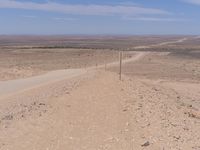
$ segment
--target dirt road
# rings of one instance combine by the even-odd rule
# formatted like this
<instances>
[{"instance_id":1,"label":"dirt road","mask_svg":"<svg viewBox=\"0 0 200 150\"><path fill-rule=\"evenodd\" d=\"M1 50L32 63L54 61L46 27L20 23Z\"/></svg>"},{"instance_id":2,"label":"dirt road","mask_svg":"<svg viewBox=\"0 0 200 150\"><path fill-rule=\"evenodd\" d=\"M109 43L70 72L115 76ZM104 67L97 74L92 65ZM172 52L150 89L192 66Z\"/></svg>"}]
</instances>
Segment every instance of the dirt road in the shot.
<instances>
[{"instance_id":1,"label":"dirt road","mask_svg":"<svg viewBox=\"0 0 200 150\"><path fill-rule=\"evenodd\" d=\"M21 79L6 81L0 81L0 97L3 97L7 95L19 92L25 90L30 89L32 88L41 86L46 84L51 83L65 79L67 79L82 75L82 74L86 73L86 70L82 69L70 69L66 70L60 70L54 71L38 76L31 77L29 78Z\"/></svg>"},{"instance_id":2,"label":"dirt road","mask_svg":"<svg viewBox=\"0 0 200 150\"><path fill-rule=\"evenodd\" d=\"M146 49L155 47L167 45L171 44L182 43L187 40L189 39L187 38L183 38L181 39L180 39L176 41L170 41L164 42L157 44L155 44L147 46L139 46L132 48L135 49Z\"/></svg>"},{"instance_id":3,"label":"dirt road","mask_svg":"<svg viewBox=\"0 0 200 150\"><path fill-rule=\"evenodd\" d=\"M105 66L103 65L100 66L87 68L88 69L72 69L62 70L52 71L45 74L28 78L22 79L13 80L7 81L0 81L0 97L4 97L7 95L13 94L21 91L30 89L32 88L41 86L46 84L53 83L57 81L60 81L64 79L69 79L75 77L80 76L84 74L88 71L97 68L101 68ZM139 53L134 53L133 57L129 59L124 60L123 63L133 62L138 60L142 58L142 57L148 53L145 52L137 52ZM118 65L118 62L115 62L107 64L108 68L110 66Z\"/></svg>"}]
</instances>

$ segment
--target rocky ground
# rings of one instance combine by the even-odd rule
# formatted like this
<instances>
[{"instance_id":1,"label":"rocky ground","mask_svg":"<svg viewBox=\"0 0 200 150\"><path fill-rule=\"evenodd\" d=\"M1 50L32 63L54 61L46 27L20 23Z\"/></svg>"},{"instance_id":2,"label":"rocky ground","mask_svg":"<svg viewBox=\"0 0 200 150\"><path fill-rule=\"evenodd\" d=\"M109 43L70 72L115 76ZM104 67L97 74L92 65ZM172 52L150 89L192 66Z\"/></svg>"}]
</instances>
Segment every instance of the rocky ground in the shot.
<instances>
[{"instance_id":1,"label":"rocky ground","mask_svg":"<svg viewBox=\"0 0 200 150\"><path fill-rule=\"evenodd\" d=\"M99 71L95 71L81 79L76 79L66 82L67 88L62 88L63 93L57 93L62 96L47 94L44 96L35 96L34 90L20 94L20 98L16 100L18 96L10 97L6 106L5 101L3 107L8 106L1 114L0 132L1 146L1 150L8 149L22 150L28 149L32 150L36 149L40 150L45 149L53 150L57 149L61 150L68 149L119 149L150 149L154 150L167 149L194 149L199 150L200 147L199 142L200 138L199 129L200 121L199 106L194 103L199 103L199 84L190 84L195 90L191 95L181 93L188 88L187 84L181 85L182 84L171 82L163 83L147 80L123 76L123 81L119 81L117 74L109 72ZM181 90L175 86L180 86ZM15 102L11 101L15 98ZM26 97L29 99L24 99Z\"/></svg>"},{"instance_id":2,"label":"rocky ground","mask_svg":"<svg viewBox=\"0 0 200 150\"><path fill-rule=\"evenodd\" d=\"M122 70L123 74L120 82L118 72L119 71L118 62L108 63L105 70L104 62L100 59L101 65L88 68L83 67L78 71L71 70L76 76L67 73L62 75L63 71L52 72L34 77L30 77L26 79L9 80L0 82L0 89L6 90L7 86L10 86L10 90L7 94L0 92L0 150L7 150L78 150L135 150L200 150L200 72L198 54L191 52L190 55L184 53L170 52L128 52L124 57ZM36 78L40 84L35 85ZM92 62L96 62L95 58ZM62 76L66 74L66 78ZM17 91L13 86L17 87Z\"/></svg>"}]
</instances>

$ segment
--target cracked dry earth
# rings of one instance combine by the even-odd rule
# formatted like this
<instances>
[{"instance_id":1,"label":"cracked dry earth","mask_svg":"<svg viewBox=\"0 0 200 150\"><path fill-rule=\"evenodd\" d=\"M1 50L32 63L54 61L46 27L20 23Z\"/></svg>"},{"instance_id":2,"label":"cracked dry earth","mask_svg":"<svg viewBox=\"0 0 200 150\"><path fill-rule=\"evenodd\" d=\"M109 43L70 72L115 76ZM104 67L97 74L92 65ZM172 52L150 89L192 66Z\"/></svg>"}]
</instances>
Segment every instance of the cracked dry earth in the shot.
<instances>
[{"instance_id":1,"label":"cracked dry earth","mask_svg":"<svg viewBox=\"0 0 200 150\"><path fill-rule=\"evenodd\" d=\"M17 100L18 111L22 106L23 110L20 115L11 114L11 110L5 110L1 112L0 133L0 149L3 150L144 150L200 150L200 128L199 99L199 84L190 84L191 88L195 89L192 95L187 94L188 89L183 89L171 85L175 83L165 82L156 82L152 80L147 80L131 77L123 76L123 81L118 81L118 74L96 70L87 73L87 78L81 79L76 79L69 85L66 84L67 88L76 83L70 90L64 88L62 94L40 98L36 99L28 99L29 103L21 100ZM176 83L178 85L183 83Z\"/></svg>"}]
</instances>

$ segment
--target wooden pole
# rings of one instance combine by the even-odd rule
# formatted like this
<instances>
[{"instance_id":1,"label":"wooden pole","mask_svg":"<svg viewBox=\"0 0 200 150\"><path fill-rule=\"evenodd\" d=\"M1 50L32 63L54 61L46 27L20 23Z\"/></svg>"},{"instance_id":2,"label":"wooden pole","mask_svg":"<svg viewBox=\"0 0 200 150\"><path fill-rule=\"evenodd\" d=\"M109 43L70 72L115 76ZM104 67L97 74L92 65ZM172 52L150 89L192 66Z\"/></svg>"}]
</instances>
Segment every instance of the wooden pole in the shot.
<instances>
[{"instance_id":1,"label":"wooden pole","mask_svg":"<svg viewBox=\"0 0 200 150\"><path fill-rule=\"evenodd\" d=\"M105 72L107 68L107 64L106 59L107 61L106 56L106 52L104 50L104 54L105 56L104 57L105 61L104 59L105 70Z\"/></svg>"},{"instance_id":2,"label":"wooden pole","mask_svg":"<svg viewBox=\"0 0 200 150\"><path fill-rule=\"evenodd\" d=\"M119 80L121 80L122 68L122 51L120 51L119 54L119 66L120 64L119 69Z\"/></svg>"}]
</instances>

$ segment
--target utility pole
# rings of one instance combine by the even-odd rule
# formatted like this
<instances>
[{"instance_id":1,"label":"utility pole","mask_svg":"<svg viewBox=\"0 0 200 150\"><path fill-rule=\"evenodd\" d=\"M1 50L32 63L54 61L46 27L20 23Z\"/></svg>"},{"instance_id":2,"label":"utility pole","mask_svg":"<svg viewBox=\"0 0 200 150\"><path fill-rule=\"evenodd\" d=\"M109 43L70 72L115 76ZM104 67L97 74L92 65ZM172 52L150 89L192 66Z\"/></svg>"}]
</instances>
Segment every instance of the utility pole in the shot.
<instances>
[{"instance_id":1,"label":"utility pole","mask_svg":"<svg viewBox=\"0 0 200 150\"><path fill-rule=\"evenodd\" d=\"M119 69L119 80L123 79L121 78L122 70L122 54L123 56L122 51L120 51L119 54L119 66L120 64Z\"/></svg>"},{"instance_id":2,"label":"utility pole","mask_svg":"<svg viewBox=\"0 0 200 150\"><path fill-rule=\"evenodd\" d=\"M107 68L107 64L105 60L105 64L104 68L105 66L105 72Z\"/></svg>"},{"instance_id":3,"label":"utility pole","mask_svg":"<svg viewBox=\"0 0 200 150\"><path fill-rule=\"evenodd\" d=\"M104 59L104 64L105 72L107 68L107 64L106 59L107 61L106 56L106 52L104 50L104 56L105 54Z\"/></svg>"}]
</instances>

